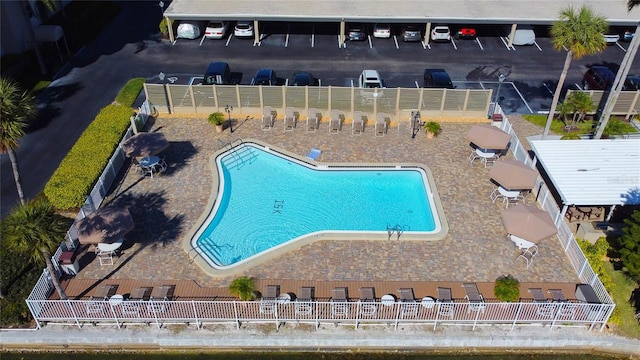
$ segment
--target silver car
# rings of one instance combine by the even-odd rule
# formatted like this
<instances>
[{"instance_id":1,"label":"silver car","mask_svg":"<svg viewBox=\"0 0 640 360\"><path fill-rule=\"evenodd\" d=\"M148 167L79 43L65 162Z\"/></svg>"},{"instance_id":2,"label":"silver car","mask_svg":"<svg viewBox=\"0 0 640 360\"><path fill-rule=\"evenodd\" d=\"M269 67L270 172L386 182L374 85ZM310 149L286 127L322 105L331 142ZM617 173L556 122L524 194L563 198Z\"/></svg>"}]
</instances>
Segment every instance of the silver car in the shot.
<instances>
[{"instance_id":1,"label":"silver car","mask_svg":"<svg viewBox=\"0 0 640 360\"><path fill-rule=\"evenodd\" d=\"M422 37L422 34L420 29L419 26L415 25L407 25L409 26L405 26L402 30L402 38L404 42L414 42L421 41Z\"/></svg>"}]
</instances>

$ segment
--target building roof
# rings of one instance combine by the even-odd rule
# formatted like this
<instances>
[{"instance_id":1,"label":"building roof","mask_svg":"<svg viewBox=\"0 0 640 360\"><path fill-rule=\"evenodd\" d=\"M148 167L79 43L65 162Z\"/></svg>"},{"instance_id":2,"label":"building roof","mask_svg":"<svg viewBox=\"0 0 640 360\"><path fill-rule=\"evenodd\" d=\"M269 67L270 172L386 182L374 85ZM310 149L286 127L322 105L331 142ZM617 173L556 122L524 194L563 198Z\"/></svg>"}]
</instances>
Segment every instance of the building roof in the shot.
<instances>
[{"instance_id":1,"label":"building roof","mask_svg":"<svg viewBox=\"0 0 640 360\"><path fill-rule=\"evenodd\" d=\"M582 0L578 3L573 0L445 0L396 0L391 7L388 0L273 0L269 1L241 0L173 0L164 13L169 18L181 20L210 20L214 19L229 20L308 21L364 21L409 22L486 23L494 24L499 23L552 24L562 9L571 6L578 7L583 4L588 5L597 13L607 18L610 25L632 26L636 24L640 18L640 8L627 12L627 0Z\"/></svg>"},{"instance_id":2,"label":"building roof","mask_svg":"<svg viewBox=\"0 0 640 360\"><path fill-rule=\"evenodd\" d=\"M530 140L531 145L536 157L546 172L565 205L611 205L640 204L640 139L613 139L611 140Z\"/></svg>"}]
</instances>

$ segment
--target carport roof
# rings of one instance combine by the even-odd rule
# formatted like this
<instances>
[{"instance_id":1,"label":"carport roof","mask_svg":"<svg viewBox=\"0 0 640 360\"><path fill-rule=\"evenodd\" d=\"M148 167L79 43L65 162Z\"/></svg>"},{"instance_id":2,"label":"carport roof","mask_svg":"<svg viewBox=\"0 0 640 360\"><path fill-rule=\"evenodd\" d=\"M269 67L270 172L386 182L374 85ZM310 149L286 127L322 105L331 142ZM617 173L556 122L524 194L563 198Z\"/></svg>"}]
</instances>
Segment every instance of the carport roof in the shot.
<instances>
[{"instance_id":1,"label":"carport roof","mask_svg":"<svg viewBox=\"0 0 640 360\"><path fill-rule=\"evenodd\" d=\"M330 22L343 20L350 21L422 22L473 23L509 23L550 24L555 20L562 9L570 5L578 7L583 4L591 6L594 11L606 17L611 25L635 25L640 17L640 9L635 9L631 12L627 12L627 0L584 0L577 3L573 0L483 0L396 0L391 3L387 0L273 0L269 1L241 0L173 0L164 13L168 18L180 20L205 20L214 19L229 20L308 21Z\"/></svg>"},{"instance_id":2,"label":"carport roof","mask_svg":"<svg viewBox=\"0 0 640 360\"><path fill-rule=\"evenodd\" d=\"M621 205L640 204L640 139L615 139L613 140L530 140L531 145L539 162L545 169L548 176L554 185L565 205Z\"/></svg>"}]
</instances>

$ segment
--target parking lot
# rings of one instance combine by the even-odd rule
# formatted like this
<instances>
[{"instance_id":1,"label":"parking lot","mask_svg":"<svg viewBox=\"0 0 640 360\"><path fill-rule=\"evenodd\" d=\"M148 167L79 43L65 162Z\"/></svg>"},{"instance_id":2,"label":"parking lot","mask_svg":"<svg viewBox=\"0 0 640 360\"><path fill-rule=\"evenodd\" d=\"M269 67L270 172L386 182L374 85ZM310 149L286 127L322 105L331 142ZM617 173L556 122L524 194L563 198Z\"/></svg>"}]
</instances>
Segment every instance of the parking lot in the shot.
<instances>
[{"instance_id":1,"label":"parking lot","mask_svg":"<svg viewBox=\"0 0 640 360\"><path fill-rule=\"evenodd\" d=\"M320 79L322 86L357 86L357 77L363 69L377 69L388 87L421 87L423 68L443 68L449 73L455 86L460 89L492 88L496 92L500 86L500 102L507 113L535 113L548 111L567 52L554 49L546 27L535 26L536 42L529 46L508 46L508 39L500 26L479 26L476 39L452 39L448 42L403 42L400 34L401 24L391 24L391 36L387 38L372 37L372 24L366 29L367 35L364 41L346 41L342 48L339 39L340 23L302 23L260 22L260 42L254 43L254 38L238 38L233 35L233 25L222 39L212 40L202 37L193 40L177 39L166 51L168 56L174 54L187 55L191 63L162 70L169 77L175 78L176 83L186 84L198 79L210 61L227 61L235 73L241 76L240 84L249 84L258 68L273 68L279 79L279 84L287 84L295 71L309 71ZM573 61L565 85L566 89L580 89L583 74L589 66L597 64L617 68L630 43L620 41L608 47L600 54ZM640 73L640 67L634 62L631 73ZM507 75L505 80L499 87L498 74ZM622 33L625 28L617 28L613 30ZM452 26L451 31L454 36L457 28Z\"/></svg>"}]
</instances>

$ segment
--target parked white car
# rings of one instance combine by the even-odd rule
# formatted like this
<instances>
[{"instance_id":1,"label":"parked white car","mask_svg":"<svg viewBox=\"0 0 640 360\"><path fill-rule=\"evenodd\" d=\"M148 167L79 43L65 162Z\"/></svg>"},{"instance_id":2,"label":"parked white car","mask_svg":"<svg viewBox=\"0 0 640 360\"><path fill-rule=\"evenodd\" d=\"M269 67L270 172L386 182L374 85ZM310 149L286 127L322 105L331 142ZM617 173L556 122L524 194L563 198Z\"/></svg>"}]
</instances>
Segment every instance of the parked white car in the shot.
<instances>
[{"instance_id":1,"label":"parked white car","mask_svg":"<svg viewBox=\"0 0 640 360\"><path fill-rule=\"evenodd\" d=\"M607 45L611 45L615 44L620 40L620 36L617 34L603 34L604 39Z\"/></svg>"},{"instance_id":2,"label":"parked white car","mask_svg":"<svg viewBox=\"0 0 640 360\"><path fill-rule=\"evenodd\" d=\"M376 38L390 38L391 34L391 28L389 24L385 23L377 23L374 25L373 32L373 36Z\"/></svg>"},{"instance_id":3,"label":"parked white car","mask_svg":"<svg viewBox=\"0 0 640 360\"><path fill-rule=\"evenodd\" d=\"M209 39L222 39L226 34L228 26L228 23L223 21L210 21L207 26L205 30L205 37Z\"/></svg>"},{"instance_id":4,"label":"parked white car","mask_svg":"<svg viewBox=\"0 0 640 360\"><path fill-rule=\"evenodd\" d=\"M431 32L431 40L434 41L450 41L451 39L451 35L449 27L444 25L438 25L433 28Z\"/></svg>"},{"instance_id":5,"label":"parked white car","mask_svg":"<svg viewBox=\"0 0 640 360\"><path fill-rule=\"evenodd\" d=\"M249 38L254 36L253 25L251 21L238 21L234 29L234 36L242 38Z\"/></svg>"}]
</instances>

